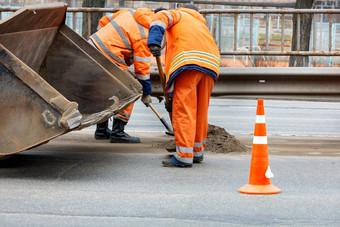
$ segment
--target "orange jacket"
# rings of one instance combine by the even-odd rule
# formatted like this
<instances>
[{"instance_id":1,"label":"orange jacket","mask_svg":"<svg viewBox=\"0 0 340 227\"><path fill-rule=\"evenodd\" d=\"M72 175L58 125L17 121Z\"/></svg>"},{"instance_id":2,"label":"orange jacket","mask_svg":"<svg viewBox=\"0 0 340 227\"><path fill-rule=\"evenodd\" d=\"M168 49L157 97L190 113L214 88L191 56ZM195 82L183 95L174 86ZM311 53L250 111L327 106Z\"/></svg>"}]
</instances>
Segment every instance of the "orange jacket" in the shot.
<instances>
[{"instance_id":1,"label":"orange jacket","mask_svg":"<svg viewBox=\"0 0 340 227\"><path fill-rule=\"evenodd\" d=\"M109 15L107 15L102 17L99 21L98 24L97 31L99 30L107 24L110 23L111 20L113 20L113 14Z\"/></svg>"},{"instance_id":2,"label":"orange jacket","mask_svg":"<svg viewBox=\"0 0 340 227\"><path fill-rule=\"evenodd\" d=\"M130 65L134 64L135 73L137 78L143 86L143 94L146 95L151 94L150 75L150 56L151 54L147 46L148 29L150 25L152 17L154 14L152 10L144 8L135 10L129 9L124 9L110 16L106 16L100 20L99 26L104 26L94 34L90 38L99 50L123 69L127 69Z\"/></svg>"},{"instance_id":3,"label":"orange jacket","mask_svg":"<svg viewBox=\"0 0 340 227\"><path fill-rule=\"evenodd\" d=\"M169 88L175 76L177 76L181 71L181 69L196 69L211 75L216 80L219 74L220 56L217 46L211 34L206 25L206 22L203 16L198 12L192 9L183 8L179 8L175 10L161 11L156 14L150 26L148 41L148 47L152 44L161 46L161 42L165 31L167 40L165 58L165 70L167 86Z\"/></svg>"},{"instance_id":4,"label":"orange jacket","mask_svg":"<svg viewBox=\"0 0 340 227\"><path fill-rule=\"evenodd\" d=\"M124 13L126 11L122 10L120 10L118 11L113 14L108 15L104 16L99 20L98 24L97 31L99 30L107 24L110 23L111 20L113 20L113 18L118 16L120 13ZM138 9L139 14L140 13L143 13L143 10L142 9ZM148 11L148 9L146 13L150 13Z\"/></svg>"}]
</instances>

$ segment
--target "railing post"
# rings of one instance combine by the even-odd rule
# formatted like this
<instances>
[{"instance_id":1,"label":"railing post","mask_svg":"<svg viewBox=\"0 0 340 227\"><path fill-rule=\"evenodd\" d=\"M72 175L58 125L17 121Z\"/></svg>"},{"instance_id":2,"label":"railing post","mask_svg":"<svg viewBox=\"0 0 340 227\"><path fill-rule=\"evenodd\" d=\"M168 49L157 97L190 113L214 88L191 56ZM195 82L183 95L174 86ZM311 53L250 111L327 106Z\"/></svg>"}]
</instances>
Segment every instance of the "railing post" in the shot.
<instances>
[{"instance_id":1,"label":"railing post","mask_svg":"<svg viewBox=\"0 0 340 227\"><path fill-rule=\"evenodd\" d=\"M220 52L221 52L221 48L222 38L222 34L221 36L222 32L222 20L221 13L219 13L219 34L218 32L219 36L219 46L218 47Z\"/></svg>"},{"instance_id":2,"label":"railing post","mask_svg":"<svg viewBox=\"0 0 340 227\"><path fill-rule=\"evenodd\" d=\"M316 25L316 14L313 14L313 52L317 51L316 50L316 28L317 30Z\"/></svg>"},{"instance_id":3,"label":"railing post","mask_svg":"<svg viewBox=\"0 0 340 227\"><path fill-rule=\"evenodd\" d=\"M250 17L250 48L249 46L250 52L253 52L253 15L251 12Z\"/></svg>"},{"instance_id":4,"label":"railing post","mask_svg":"<svg viewBox=\"0 0 340 227\"><path fill-rule=\"evenodd\" d=\"M332 50L332 22L333 16L332 18L333 14L331 12L329 15L329 52L333 51Z\"/></svg>"},{"instance_id":5,"label":"railing post","mask_svg":"<svg viewBox=\"0 0 340 227\"><path fill-rule=\"evenodd\" d=\"M299 53L300 49L300 34L301 36L300 32L301 16L301 15L299 12L297 15L297 33L296 31L297 37L297 50Z\"/></svg>"},{"instance_id":6,"label":"railing post","mask_svg":"<svg viewBox=\"0 0 340 227\"><path fill-rule=\"evenodd\" d=\"M286 14L282 13L281 24L281 52L284 52L284 29L285 15Z\"/></svg>"},{"instance_id":7,"label":"railing post","mask_svg":"<svg viewBox=\"0 0 340 227\"><path fill-rule=\"evenodd\" d=\"M236 12L234 15L234 51L237 51L237 41L238 25L238 15Z\"/></svg>"},{"instance_id":8,"label":"railing post","mask_svg":"<svg viewBox=\"0 0 340 227\"><path fill-rule=\"evenodd\" d=\"M76 12L72 12L72 29L76 31Z\"/></svg>"},{"instance_id":9,"label":"railing post","mask_svg":"<svg viewBox=\"0 0 340 227\"><path fill-rule=\"evenodd\" d=\"M269 31L270 21L270 16L268 12L266 15L266 51L270 50L269 49L270 35Z\"/></svg>"},{"instance_id":10,"label":"railing post","mask_svg":"<svg viewBox=\"0 0 340 227\"><path fill-rule=\"evenodd\" d=\"M91 14L89 11L87 14L87 21L88 25L87 23L88 27L88 37L87 37L88 39L91 35Z\"/></svg>"}]
</instances>

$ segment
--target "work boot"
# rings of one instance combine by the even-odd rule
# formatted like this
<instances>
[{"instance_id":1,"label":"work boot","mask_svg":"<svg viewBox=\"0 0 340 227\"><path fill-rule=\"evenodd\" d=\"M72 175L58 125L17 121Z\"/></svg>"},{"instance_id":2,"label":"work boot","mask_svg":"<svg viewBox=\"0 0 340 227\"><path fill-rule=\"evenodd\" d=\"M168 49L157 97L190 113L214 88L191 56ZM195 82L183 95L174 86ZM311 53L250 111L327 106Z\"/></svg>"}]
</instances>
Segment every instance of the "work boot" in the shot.
<instances>
[{"instance_id":1,"label":"work boot","mask_svg":"<svg viewBox=\"0 0 340 227\"><path fill-rule=\"evenodd\" d=\"M192 164L184 163L180 161L178 161L173 155L171 159L162 161L162 165L165 167L174 167L187 168L191 168L193 165Z\"/></svg>"},{"instance_id":2,"label":"work boot","mask_svg":"<svg viewBox=\"0 0 340 227\"><path fill-rule=\"evenodd\" d=\"M162 160L162 165L165 167L175 167L186 168L190 168L193 166L191 165L178 165L174 164L171 160L164 160L163 162Z\"/></svg>"},{"instance_id":3,"label":"work boot","mask_svg":"<svg viewBox=\"0 0 340 227\"><path fill-rule=\"evenodd\" d=\"M114 117L113 121L112 130L110 137L110 143L140 143L140 139L137 137L132 137L126 133L124 131L125 125L128 123L119 119L115 119Z\"/></svg>"},{"instance_id":4,"label":"work boot","mask_svg":"<svg viewBox=\"0 0 340 227\"><path fill-rule=\"evenodd\" d=\"M193 159L193 163L199 163L203 162L204 156L203 155L199 157L194 157Z\"/></svg>"},{"instance_id":5,"label":"work boot","mask_svg":"<svg viewBox=\"0 0 340 227\"><path fill-rule=\"evenodd\" d=\"M103 140L111 138L110 137L111 131L108 127L108 121L108 120L101 123L97 124L95 134L95 139L99 140Z\"/></svg>"}]
</instances>

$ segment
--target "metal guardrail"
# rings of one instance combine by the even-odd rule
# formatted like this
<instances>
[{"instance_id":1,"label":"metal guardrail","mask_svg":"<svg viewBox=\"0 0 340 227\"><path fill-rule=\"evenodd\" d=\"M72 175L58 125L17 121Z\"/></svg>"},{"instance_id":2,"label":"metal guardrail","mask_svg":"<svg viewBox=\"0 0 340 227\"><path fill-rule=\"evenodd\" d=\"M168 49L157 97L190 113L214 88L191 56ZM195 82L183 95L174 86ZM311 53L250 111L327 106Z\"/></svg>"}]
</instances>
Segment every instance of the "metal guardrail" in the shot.
<instances>
[{"instance_id":1,"label":"metal guardrail","mask_svg":"<svg viewBox=\"0 0 340 227\"><path fill-rule=\"evenodd\" d=\"M211 96L240 95L252 95L261 96L265 95L276 96L288 96L311 97L315 100L332 97L340 101L340 68L312 68L308 67L280 68L246 68L221 68L220 73L220 77L215 86ZM222 10L201 10L202 15L217 14L220 20L223 14L231 14L235 17L234 26L234 33L237 34L237 19L240 14L249 14L252 22L253 14L266 14L268 22L270 14L281 14L281 22L285 20L283 15L290 14L297 14L297 20L301 23L301 14L313 14L314 16L318 14L340 14L340 10L268 10L257 9L245 10ZM292 55L315 56L340 56L340 51L332 51L332 42L329 45L328 51L316 51L315 44L316 35L314 31L313 35L314 39L312 51L300 51L299 45L296 51L283 51L283 37L281 40L281 51L251 51L253 48L248 51L239 51L235 45L236 41L234 39L234 50L227 52L221 52L221 55L276 55L287 56ZM88 22L91 22L90 12L104 12L106 13L115 12L120 9L114 8L68 8L67 11L72 13L74 19L77 12L88 12ZM151 68L151 78L153 93L156 96L161 96L163 92L159 81L157 68ZM0 8L0 18L3 11L15 11L19 8L10 8ZM329 16L329 30L332 26L332 16ZM250 47L252 47L253 41L250 35ZM284 26L282 26L281 34L284 35ZM330 31L329 40L332 40L332 34ZM73 20L73 30L75 27L75 20ZM250 33L251 35L253 31L250 25ZM269 39L268 32L265 39ZM296 32L300 31L299 25Z\"/></svg>"},{"instance_id":2,"label":"metal guardrail","mask_svg":"<svg viewBox=\"0 0 340 227\"><path fill-rule=\"evenodd\" d=\"M301 98L311 98L314 100L322 100L325 98L333 97L340 101L340 68L335 67L331 68L317 67L257 67L244 67L240 68L234 67L227 68L225 67L220 69L220 75L217 82L215 84L211 95L216 97L229 95L236 96L257 96L257 97L266 95L271 97L276 96L297 96ZM151 74L152 94L156 96L161 96L163 92L160 81L157 68L151 68Z\"/></svg>"},{"instance_id":3,"label":"metal guardrail","mask_svg":"<svg viewBox=\"0 0 340 227\"><path fill-rule=\"evenodd\" d=\"M205 16L218 14L218 40L221 40L222 24L222 15L232 15L234 18L234 39L233 50L229 51L221 51L221 41L218 45L221 55L256 55L279 56L340 56L340 51L336 51L332 50L332 33L333 15L340 14L340 9L289 9L285 10L279 9L204 9L199 12ZM254 51L253 38L253 25L254 15L266 14L266 49L268 49L270 35L268 29L270 17L272 15L281 15L281 24L285 24L285 15L297 15L297 34L300 34L301 28L301 15L306 14L312 14L314 22L315 22L317 15L329 15L329 34L328 41L329 43L328 50L316 51L316 23L313 23L313 38L312 51L300 51L300 36L297 36L297 51L284 51L284 40L285 30L284 26L281 26L281 40L280 51ZM250 44L248 50L238 50L237 44L238 18L241 15L249 15L250 21L250 29L249 34ZM68 8L66 12L72 13L72 29L75 30L76 24L76 13L88 13L87 17L88 31L91 31L91 13L98 12L109 13L113 13L119 10L119 8ZM13 12L19 9L14 7L5 7L0 9L0 20L2 12L11 11ZM92 34L88 34L89 37Z\"/></svg>"},{"instance_id":4,"label":"metal guardrail","mask_svg":"<svg viewBox=\"0 0 340 227\"><path fill-rule=\"evenodd\" d=\"M332 34L333 14L340 14L340 10L336 9L329 10L319 9L292 9L288 10L270 9L207 9L205 10L200 10L200 13L204 15L205 17L210 14L217 14L218 18L219 34L219 40L221 40L222 22L222 15L226 15L228 14L234 16L234 46L232 51L221 51L221 42L219 42L219 48L221 55L254 55L289 56L293 55L298 56L340 56L340 51L332 51ZM312 51L300 51L300 37L301 36L297 35L297 51L284 51L284 39L285 29L283 25L285 21L285 15L289 14L297 15L297 28L296 33L300 35L301 27L301 14L312 14L314 22L313 25L313 44ZM281 16L281 51L253 51L253 20L255 14L266 14L266 49L268 49L269 39L270 34L269 34L268 30L270 15L275 14ZM325 14L329 15L329 42L328 51L316 51L316 25L315 21L318 14ZM238 51L237 46L238 16L242 14L248 14L250 18L250 34L249 36L250 40L249 51Z\"/></svg>"}]
</instances>

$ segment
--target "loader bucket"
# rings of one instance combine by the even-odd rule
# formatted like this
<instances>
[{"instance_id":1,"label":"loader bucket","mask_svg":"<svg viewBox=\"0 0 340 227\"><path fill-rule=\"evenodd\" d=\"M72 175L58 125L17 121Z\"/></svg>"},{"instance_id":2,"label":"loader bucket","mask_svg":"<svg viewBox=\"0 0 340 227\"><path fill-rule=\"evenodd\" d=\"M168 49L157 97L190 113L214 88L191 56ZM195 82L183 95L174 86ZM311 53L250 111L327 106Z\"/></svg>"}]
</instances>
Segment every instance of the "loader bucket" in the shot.
<instances>
[{"instance_id":1,"label":"loader bucket","mask_svg":"<svg viewBox=\"0 0 340 227\"><path fill-rule=\"evenodd\" d=\"M54 3L52 4L34 5L22 8L10 16L0 21L0 156L12 154L43 144L56 137L74 130L79 130L106 120L139 98L142 94L142 87L130 72L122 70L64 23L66 14L67 5L63 3Z\"/></svg>"}]
</instances>

